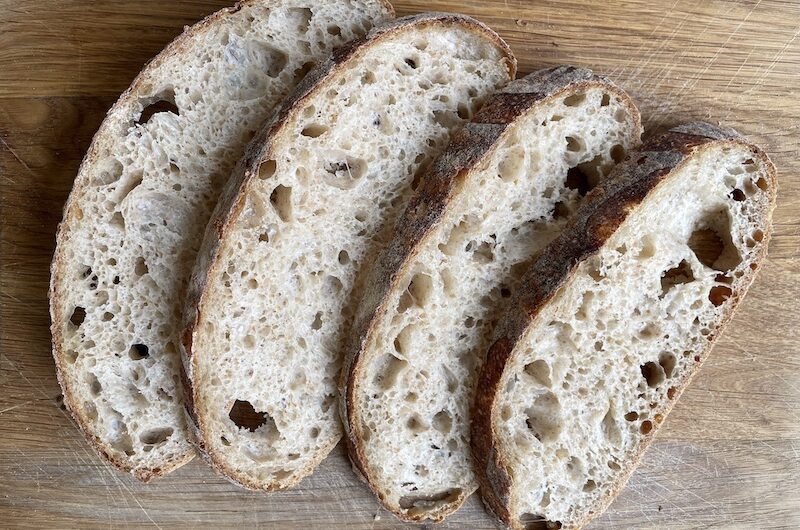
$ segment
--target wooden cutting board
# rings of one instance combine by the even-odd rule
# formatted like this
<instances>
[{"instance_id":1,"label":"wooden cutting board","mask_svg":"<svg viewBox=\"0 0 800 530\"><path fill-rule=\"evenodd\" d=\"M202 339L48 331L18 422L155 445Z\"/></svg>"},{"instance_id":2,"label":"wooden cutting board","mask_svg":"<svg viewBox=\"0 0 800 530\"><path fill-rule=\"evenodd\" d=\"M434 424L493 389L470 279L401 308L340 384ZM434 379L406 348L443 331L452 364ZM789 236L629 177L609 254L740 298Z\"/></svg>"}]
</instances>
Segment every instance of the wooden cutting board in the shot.
<instances>
[{"instance_id":1,"label":"wooden cutting board","mask_svg":"<svg viewBox=\"0 0 800 530\"><path fill-rule=\"evenodd\" d=\"M766 148L780 170L780 195L769 259L729 329L698 378L679 403L621 496L591 528L800 528L800 332L797 325L800 300L800 3L776 0L731 2L715 0L631 1L397 1L399 15L428 10L459 11L476 16L497 30L516 51L522 73L564 62L588 66L616 80L638 101L648 132L696 118L735 127ZM351 472L340 446L315 474L294 490L268 495L245 492L212 473L199 459L152 485L144 486L111 468L89 449L61 405L50 352L46 293L56 225L82 155L110 105L146 62L187 25L224 5L227 1L163 1L1 0L0 5L0 349L0 527L186 527L203 525L278 528L376 529L406 527L384 511ZM495 528L475 497L440 528Z\"/></svg>"}]
</instances>

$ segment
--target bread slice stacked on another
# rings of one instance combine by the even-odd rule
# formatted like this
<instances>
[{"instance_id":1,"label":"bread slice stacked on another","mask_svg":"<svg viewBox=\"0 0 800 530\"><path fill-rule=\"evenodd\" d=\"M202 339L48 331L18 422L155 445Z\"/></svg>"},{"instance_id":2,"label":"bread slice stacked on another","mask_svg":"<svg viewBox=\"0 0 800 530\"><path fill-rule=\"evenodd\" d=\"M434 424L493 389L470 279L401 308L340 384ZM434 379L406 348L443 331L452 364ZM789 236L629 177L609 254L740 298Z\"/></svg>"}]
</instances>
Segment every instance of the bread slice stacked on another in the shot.
<instances>
[{"instance_id":1,"label":"bread slice stacked on another","mask_svg":"<svg viewBox=\"0 0 800 530\"><path fill-rule=\"evenodd\" d=\"M419 170L445 147L452 131L473 114L487 96L514 78L515 61L509 49L494 32L471 18L448 14L426 14L399 19L375 28L367 37L336 51L318 70L312 71L240 163L206 233L188 297L183 343L194 426L199 446L216 468L245 487L269 491L289 487L311 472L340 439L341 429L336 401L343 338L350 328L350 300L360 295L356 277L361 265L371 262L388 235L389 227L406 202Z\"/></svg>"},{"instance_id":2,"label":"bread slice stacked on another","mask_svg":"<svg viewBox=\"0 0 800 530\"><path fill-rule=\"evenodd\" d=\"M621 489L669 411L705 359L751 283L766 254L776 193L775 169L765 153L734 132L699 122L676 128L647 142L587 197L587 203L564 232L547 247L527 273L507 315L500 324L481 376L473 413L472 443L481 491L488 507L509 527L522 529L537 524L550 528L579 528L604 510Z\"/></svg>"},{"instance_id":3,"label":"bread slice stacked on another","mask_svg":"<svg viewBox=\"0 0 800 530\"><path fill-rule=\"evenodd\" d=\"M639 112L627 94L606 79L593 75L590 70L566 66L536 72L512 83L490 97L483 109L456 135L447 150L422 177L421 186L398 223L391 242L372 269L353 332L356 339L345 368L344 413L352 459L385 506L404 520L442 519L457 509L476 488L469 450L469 412L476 379L497 312L506 305L530 259L558 233L590 187L603 179L613 165L640 142L641 128Z\"/></svg>"},{"instance_id":4,"label":"bread slice stacked on another","mask_svg":"<svg viewBox=\"0 0 800 530\"><path fill-rule=\"evenodd\" d=\"M191 459L194 453L187 439L181 384L178 328L185 289L204 228L221 189L248 142L312 65L325 59L333 47L365 34L373 25L394 15L391 6L382 0L323 1L285 0L248 1L222 10L190 28L148 64L113 107L97 133L79 171L60 226L52 269L50 301L54 355L66 405L93 446L112 463L145 481L176 468Z\"/></svg>"}]
</instances>

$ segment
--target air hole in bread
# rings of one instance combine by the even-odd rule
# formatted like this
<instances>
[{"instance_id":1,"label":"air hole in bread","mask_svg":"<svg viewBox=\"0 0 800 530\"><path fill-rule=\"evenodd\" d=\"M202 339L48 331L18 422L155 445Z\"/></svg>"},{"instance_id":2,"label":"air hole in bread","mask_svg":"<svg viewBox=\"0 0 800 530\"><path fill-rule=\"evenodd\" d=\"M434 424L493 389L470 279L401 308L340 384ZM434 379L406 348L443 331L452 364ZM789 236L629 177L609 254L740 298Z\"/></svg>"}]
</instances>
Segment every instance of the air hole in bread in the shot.
<instances>
[{"instance_id":1,"label":"air hole in bread","mask_svg":"<svg viewBox=\"0 0 800 530\"><path fill-rule=\"evenodd\" d=\"M596 482L590 479L585 482L585 483L583 487L583 491L586 492L591 492L595 490L597 486Z\"/></svg>"},{"instance_id":2,"label":"air hole in bread","mask_svg":"<svg viewBox=\"0 0 800 530\"><path fill-rule=\"evenodd\" d=\"M656 253L656 246L654 241L652 237L648 235L643 237L641 242L641 246L638 253L636 257L640 260L644 260L652 258Z\"/></svg>"},{"instance_id":3,"label":"air hole in bread","mask_svg":"<svg viewBox=\"0 0 800 530\"><path fill-rule=\"evenodd\" d=\"M639 416L639 415L636 411L632 411L627 413L626 413L624 417L626 421L633 422L638 420Z\"/></svg>"},{"instance_id":4,"label":"air hole in bread","mask_svg":"<svg viewBox=\"0 0 800 530\"><path fill-rule=\"evenodd\" d=\"M623 146L619 144L615 144L610 150L610 155L612 160L617 164L621 163L625 158L625 150Z\"/></svg>"},{"instance_id":5,"label":"air hole in bread","mask_svg":"<svg viewBox=\"0 0 800 530\"><path fill-rule=\"evenodd\" d=\"M311 325L311 329L313 330L317 330L321 329L322 325L322 312L317 312Z\"/></svg>"},{"instance_id":6,"label":"air hole in bread","mask_svg":"<svg viewBox=\"0 0 800 530\"><path fill-rule=\"evenodd\" d=\"M643 421L640 427L640 432L643 434L647 434L651 432L653 426L651 421L650 420L647 420Z\"/></svg>"},{"instance_id":7,"label":"air hole in bread","mask_svg":"<svg viewBox=\"0 0 800 530\"><path fill-rule=\"evenodd\" d=\"M666 378L671 378L674 372L675 368L677 364L677 360L675 356L670 353L664 352L659 355L659 363L663 370Z\"/></svg>"},{"instance_id":8,"label":"air hole in bread","mask_svg":"<svg viewBox=\"0 0 800 530\"><path fill-rule=\"evenodd\" d=\"M711 288L709 295L709 299L713 305L717 307L723 304L732 294L732 290L729 286L719 285Z\"/></svg>"},{"instance_id":9,"label":"air hole in bread","mask_svg":"<svg viewBox=\"0 0 800 530\"><path fill-rule=\"evenodd\" d=\"M133 444L130 435L129 436L127 425L120 419L116 418L112 420L112 435L111 446L116 450L124 453L129 456L134 455ZM122 417L118 412L112 409L113 416L114 415Z\"/></svg>"},{"instance_id":10,"label":"air hole in bread","mask_svg":"<svg viewBox=\"0 0 800 530\"><path fill-rule=\"evenodd\" d=\"M439 250L443 252L446 255L451 256L455 254L460 246L462 239L469 229L468 224L464 219L452 228L445 242L438 245Z\"/></svg>"},{"instance_id":11,"label":"air hole in bread","mask_svg":"<svg viewBox=\"0 0 800 530\"><path fill-rule=\"evenodd\" d=\"M342 32L340 27L339 26L334 24L335 25L329 25L326 29L327 33L330 35L337 36L341 36Z\"/></svg>"},{"instance_id":12,"label":"air hole in bread","mask_svg":"<svg viewBox=\"0 0 800 530\"><path fill-rule=\"evenodd\" d=\"M628 112L624 109L621 108L615 112L614 117L615 120L620 123L624 123L629 117L629 116Z\"/></svg>"},{"instance_id":13,"label":"air hole in bread","mask_svg":"<svg viewBox=\"0 0 800 530\"><path fill-rule=\"evenodd\" d=\"M84 307L76 306L73 311L70 317L70 321L74 326L79 327L84 322L86 317L86 312Z\"/></svg>"},{"instance_id":14,"label":"air hole in bread","mask_svg":"<svg viewBox=\"0 0 800 530\"><path fill-rule=\"evenodd\" d=\"M455 393L459 386L459 382L455 375L446 365L441 365L442 370L446 384L446 388L447 392L451 393Z\"/></svg>"},{"instance_id":15,"label":"air hole in bread","mask_svg":"<svg viewBox=\"0 0 800 530\"><path fill-rule=\"evenodd\" d=\"M737 202L741 202L745 200L746 198L745 193L741 190L737 188L734 188L729 195L733 200Z\"/></svg>"},{"instance_id":16,"label":"air hole in bread","mask_svg":"<svg viewBox=\"0 0 800 530\"><path fill-rule=\"evenodd\" d=\"M563 101L563 104L568 107L575 107L581 105L586 99L586 93L577 93L566 97Z\"/></svg>"},{"instance_id":17,"label":"air hole in bread","mask_svg":"<svg viewBox=\"0 0 800 530\"><path fill-rule=\"evenodd\" d=\"M446 434L450 432L452 428L452 418L450 414L446 410L442 410L435 415L432 422L432 426L438 431L444 434Z\"/></svg>"},{"instance_id":18,"label":"air hole in bread","mask_svg":"<svg viewBox=\"0 0 800 530\"><path fill-rule=\"evenodd\" d=\"M732 242L731 237L730 219L727 210L709 214L697 222L697 227L691 235L687 243L700 262L705 266L723 273L730 271L741 263L741 257L737 248Z\"/></svg>"},{"instance_id":19,"label":"air hole in bread","mask_svg":"<svg viewBox=\"0 0 800 530\"><path fill-rule=\"evenodd\" d=\"M293 26L301 33L304 33L308 31L310 23L313 13L311 9L307 8L288 8L286 16L288 25Z\"/></svg>"},{"instance_id":20,"label":"air hole in bread","mask_svg":"<svg viewBox=\"0 0 800 530\"><path fill-rule=\"evenodd\" d=\"M135 262L134 267L134 274L139 277L143 276L149 272L149 269L143 257L138 257Z\"/></svg>"},{"instance_id":21,"label":"air hole in bread","mask_svg":"<svg viewBox=\"0 0 800 530\"><path fill-rule=\"evenodd\" d=\"M390 354L385 354L380 362L381 367L377 370L373 383L380 389L384 391L394 387L403 371L407 368L408 362L398 358Z\"/></svg>"},{"instance_id":22,"label":"air hole in bread","mask_svg":"<svg viewBox=\"0 0 800 530\"><path fill-rule=\"evenodd\" d=\"M547 388L551 387L552 383L550 375L550 367L546 361L539 359L525 365L523 370L525 374L529 375L531 377L540 385Z\"/></svg>"},{"instance_id":23,"label":"air hole in bread","mask_svg":"<svg viewBox=\"0 0 800 530\"><path fill-rule=\"evenodd\" d=\"M434 110L433 112L434 122L448 130L452 130L456 126L460 124L462 120L458 116L454 111L441 109L439 110Z\"/></svg>"},{"instance_id":24,"label":"air hole in bread","mask_svg":"<svg viewBox=\"0 0 800 530\"><path fill-rule=\"evenodd\" d=\"M613 445L618 445L621 441L622 437L621 432L616 420L613 403L609 402L608 408L602 420L602 431L608 441Z\"/></svg>"},{"instance_id":25,"label":"air hole in bread","mask_svg":"<svg viewBox=\"0 0 800 530\"><path fill-rule=\"evenodd\" d=\"M645 379L648 386L652 388L657 386L664 382L666 375L662 366L654 362L648 362L640 367L642 375Z\"/></svg>"},{"instance_id":26,"label":"air hole in bread","mask_svg":"<svg viewBox=\"0 0 800 530\"><path fill-rule=\"evenodd\" d=\"M407 56L404 60L405 64L409 66L412 69L416 69L418 65L416 59L408 57Z\"/></svg>"},{"instance_id":27,"label":"air hole in bread","mask_svg":"<svg viewBox=\"0 0 800 530\"><path fill-rule=\"evenodd\" d=\"M144 359L149 358L149 347L143 344L138 343L132 345L129 349L128 354L130 359L135 360L140 360Z\"/></svg>"},{"instance_id":28,"label":"air hole in bread","mask_svg":"<svg viewBox=\"0 0 800 530\"><path fill-rule=\"evenodd\" d=\"M306 75L317 65L311 61L307 61L300 66L295 69L293 73L294 83L296 86L300 81L306 77Z\"/></svg>"},{"instance_id":29,"label":"air hole in bread","mask_svg":"<svg viewBox=\"0 0 800 530\"><path fill-rule=\"evenodd\" d=\"M580 196L586 195L593 187L597 180L598 179L593 178L579 166L571 167L568 171L565 182L565 186L569 189L576 190ZM562 212L559 214L553 217L558 219L558 215L568 215L569 212Z\"/></svg>"},{"instance_id":30,"label":"air hole in bread","mask_svg":"<svg viewBox=\"0 0 800 530\"><path fill-rule=\"evenodd\" d=\"M258 169L258 175L259 179L265 180L273 177L276 171L276 160L264 160L260 165Z\"/></svg>"},{"instance_id":31,"label":"air hole in bread","mask_svg":"<svg viewBox=\"0 0 800 530\"><path fill-rule=\"evenodd\" d=\"M674 399L677 394L677 389L674 387L670 387L667 392L667 396L670 400Z\"/></svg>"},{"instance_id":32,"label":"air hole in bread","mask_svg":"<svg viewBox=\"0 0 800 530\"><path fill-rule=\"evenodd\" d=\"M662 289L661 298L674 287L677 285L690 283L695 280L691 267L686 260L682 260L676 267L671 268L664 272L661 278L661 287Z\"/></svg>"},{"instance_id":33,"label":"air hole in bread","mask_svg":"<svg viewBox=\"0 0 800 530\"><path fill-rule=\"evenodd\" d=\"M582 152L585 148L585 144L581 138L570 136L566 136L567 150L569 152Z\"/></svg>"},{"instance_id":34,"label":"air hole in bread","mask_svg":"<svg viewBox=\"0 0 800 530\"><path fill-rule=\"evenodd\" d=\"M756 185L759 189L763 191L767 191L768 189L768 185L766 179L762 178L760 178L756 181Z\"/></svg>"},{"instance_id":35,"label":"air hole in bread","mask_svg":"<svg viewBox=\"0 0 800 530\"><path fill-rule=\"evenodd\" d=\"M236 399L228 413L229 419L238 427L253 432L260 428L267 426L267 430L276 429L274 421L267 412L262 412L256 411L251 403L247 401Z\"/></svg>"},{"instance_id":36,"label":"air hole in bread","mask_svg":"<svg viewBox=\"0 0 800 530\"><path fill-rule=\"evenodd\" d=\"M554 205L553 211L551 215L554 220L567 219L570 215L570 208L566 203L562 201L557 201Z\"/></svg>"},{"instance_id":37,"label":"air hole in bread","mask_svg":"<svg viewBox=\"0 0 800 530\"><path fill-rule=\"evenodd\" d=\"M472 110L468 107L466 103L460 101L457 106L457 113L458 117L462 120L467 120L471 119L472 115Z\"/></svg>"},{"instance_id":38,"label":"air hole in bread","mask_svg":"<svg viewBox=\"0 0 800 530\"><path fill-rule=\"evenodd\" d=\"M270 194L270 203L282 222L290 222L292 219L292 208L291 197L292 189L293 188L281 185L277 185Z\"/></svg>"},{"instance_id":39,"label":"air hole in bread","mask_svg":"<svg viewBox=\"0 0 800 530\"><path fill-rule=\"evenodd\" d=\"M304 371L296 371L292 377L292 380L290 384L290 389L295 391L303 387L307 382L307 378Z\"/></svg>"},{"instance_id":40,"label":"air hole in bread","mask_svg":"<svg viewBox=\"0 0 800 530\"><path fill-rule=\"evenodd\" d=\"M313 123L305 126L301 131L301 135L312 138L316 138L320 136L329 130L329 127L323 124Z\"/></svg>"},{"instance_id":41,"label":"air hole in bread","mask_svg":"<svg viewBox=\"0 0 800 530\"><path fill-rule=\"evenodd\" d=\"M146 431L140 435L140 441L146 445L157 445L166 442L169 437L174 433L173 428L169 427L160 427L162 428L157 428Z\"/></svg>"},{"instance_id":42,"label":"air hole in bread","mask_svg":"<svg viewBox=\"0 0 800 530\"><path fill-rule=\"evenodd\" d=\"M334 403L336 401L336 397L332 394L326 394L322 401L321 405L321 409L323 413L327 413L330 408Z\"/></svg>"},{"instance_id":43,"label":"air hole in bread","mask_svg":"<svg viewBox=\"0 0 800 530\"><path fill-rule=\"evenodd\" d=\"M400 509L407 511L409 515L415 516L431 512L434 508L452 503L458 500L462 492L461 488L453 488L440 493L436 493L427 495L409 495L400 497L399 502Z\"/></svg>"},{"instance_id":44,"label":"air hole in bread","mask_svg":"<svg viewBox=\"0 0 800 530\"><path fill-rule=\"evenodd\" d=\"M418 434L426 431L428 427L419 415L414 413L408 417L405 424L407 429L413 433Z\"/></svg>"},{"instance_id":45,"label":"air hole in bread","mask_svg":"<svg viewBox=\"0 0 800 530\"><path fill-rule=\"evenodd\" d=\"M422 273L416 273L413 277L407 289L410 294L417 305L424 308L428 303L433 292L433 283L432 279L428 274Z\"/></svg>"},{"instance_id":46,"label":"air hole in bread","mask_svg":"<svg viewBox=\"0 0 800 530\"><path fill-rule=\"evenodd\" d=\"M324 179L327 184L340 189L350 189L365 175L367 167L366 161L357 158L347 157L344 160L326 163L324 167L325 170Z\"/></svg>"},{"instance_id":47,"label":"air hole in bread","mask_svg":"<svg viewBox=\"0 0 800 530\"><path fill-rule=\"evenodd\" d=\"M467 253L472 252L472 259L478 263L486 264L492 262L494 258L493 250L494 246L494 242L482 242L478 243L473 240L466 245L465 250Z\"/></svg>"},{"instance_id":48,"label":"air hole in bread","mask_svg":"<svg viewBox=\"0 0 800 530\"><path fill-rule=\"evenodd\" d=\"M525 163L525 149L521 146L515 146L507 151L498 165L498 175L504 182L512 182L521 176L523 172Z\"/></svg>"},{"instance_id":49,"label":"air hole in bread","mask_svg":"<svg viewBox=\"0 0 800 530\"><path fill-rule=\"evenodd\" d=\"M601 98L601 101L600 106L608 106L610 103L610 97L609 95L604 93Z\"/></svg>"},{"instance_id":50,"label":"air hole in bread","mask_svg":"<svg viewBox=\"0 0 800 530\"><path fill-rule=\"evenodd\" d=\"M86 376L86 380L89 386L90 392L93 396L98 396L102 391L102 386L95 374L89 371Z\"/></svg>"},{"instance_id":51,"label":"air hole in bread","mask_svg":"<svg viewBox=\"0 0 800 530\"><path fill-rule=\"evenodd\" d=\"M562 428L560 404L556 396L551 392L545 392L537 397L530 408L526 409L526 425L536 439L544 443L553 441L559 437Z\"/></svg>"},{"instance_id":52,"label":"air hole in bread","mask_svg":"<svg viewBox=\"0 0 800 530\"><path fill-rule=\"evenodd\" d=\"M135 189L143 182L143 171L136 171L129 174L125 180L118 186L116 193L116 202L120 203Z\"/></svg>"},{"instance_id":53,"label":"air hole in bread","mask_svg":"<svg viewBox=\"0 0 800 530\"><path fill-rule=\"evenodd\" d=\"M134 123L136 125L142 125L148 123L155 114L167 112L177 115L181 115L176 103L174 90L170 88L164 90L156 96L140 100L144 107L141 113Z\"/></svg>"},{"instance_id":54,"label":"air hole in bread","mask_svg":"<svg viewBox=\"0 0 800 530\"><path fill-rule=\"evenodd\" d=\"M551 530L554 528L560 528L555 526L551 526L551 523L546 520L545 517L539 514L525 513L520 516L519 521L524 530ZM540 506L544 508L550 504L549 492L545 492L541 502L540 501Z\"/></svg>"},{"instance_id":55,"label":"air hole in bread","mask_svg":"<svg viewBox=\"0 0 800 530\"><path fill-rule=\"evenodd\" d=\"M99 173L97 180L99 185L109 185L119 180L123 174L124 166L117 159L112 159L106 163L109 167Z\"/></svg>"}]
</instances>

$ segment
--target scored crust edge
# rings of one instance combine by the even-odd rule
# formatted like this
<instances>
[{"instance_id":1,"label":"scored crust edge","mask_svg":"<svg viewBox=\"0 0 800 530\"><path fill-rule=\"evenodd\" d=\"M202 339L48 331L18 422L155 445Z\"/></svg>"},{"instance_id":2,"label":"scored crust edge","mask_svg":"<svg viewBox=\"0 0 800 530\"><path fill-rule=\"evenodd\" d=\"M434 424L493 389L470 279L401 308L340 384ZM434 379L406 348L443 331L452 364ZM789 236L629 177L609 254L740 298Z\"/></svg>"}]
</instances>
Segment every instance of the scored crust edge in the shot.
<instances>
[{"instance_id":1,"label":"scored crust edge","mask_svg":"<svg viewBox=\"0 0 800 530\"><path fill-rule=\"evenodd\" d=\"M502 59L512 80L515 76L517 62L509 46L489 27L471 17L450 13L429 12L390 20L377 25L363 38L353 40L334 50L330 58L313 69L289 95L273 118L252 140L243 158L236 166L207 226L187 292L180 344L182 363L181 377L185 394L185 408L192 442L209 465L232 482L250 490L271 492L292 487L313 471L339 441L334 439L326 449L288 480L263 484L229 468L204 441L205 424L195 408L196 389L193 383L197 362L192 348L208 290L208 280L217 268L222 242L244 206L244 200L253 178L257 177L260 165L271 157L275 140L283 129L283 125L295 116L303 102L329 85L333 77L344 70L370 46L403 31L429 26L445 26L455 24L472 31L473 35L488 40L503 53Z\"/></svg>"},{"instance_id":2,"label":"scored crust edge","mask_svg":"<svg viewBox=\"0 0 800 530\"><path fill-rule=\"evenodd\" d=\"M633 210L662 182L688 162L691 157L700 151L716 145L744 146L766 166L768 182L768 203L760 212L766 221L763 243L753 261L757 269L747 269L741 280L741 288L732 294L717 327L708 337L708 343L690 372L676 389L676 396L653 411L666 418L707 358L711 350L751 285L767 254L767 248L772 232L772 214L776 205L777 176L775 167L765 152L732 129L725 129L703 122L693 122L676 127L661 135L649 139L614 170L610 179L599 184L587 197L587 201L566 229L543 253L526 275L520 296L499 327L481 372L473 408L471 445L482 498L486 507L505 525L514 529L523 529L519 521L511 519L511 498L512 478L507 470L511 467L499 451L492 422L499 386L505 367L518 340L544 307L572 277L578 265L596 253L615 232ZM623 468L605 496L599 500L584 518L568 528L581 528L603 512L620 493L664 422L663 420L642 437L636 452ZM637 165L636 160L642 157L650 158L655 164Z\"/></svg>"},{"instance_id":3,"label":"scored crust edge","mask_svg":"<svg viewBox=\"0 0 800 530\"><path fill-rule=\"evenodd\" d=\"M414 515L405 512L398 506L389 503L384 493L371 478L369 463L365 456L356 400L369 356L365 349L371 338L375 325L386 313L389 294L397 288L398 278L442 217L462 175L480 166L494 151L501 142L507 130L516 121L542 105L567 93L595 87L600 87L618 95L631 116L635 117L637 140L642 130L639 112L629 95L607 78L593 74L592 70L566 65L538 71L515 81L489 97L483 107L470 122L454 134L450 144L422 177L420 186L397 223L389 245L382 253L365 284L369 286L360 305L353 328L352 343L348 349L340 383L340 405L348 452L354 467L385 508L403 521L418 522L428 519L438 523L458 510L477 487L464 489L456 499L433 510Z\"/></svg>"}]
</instances>

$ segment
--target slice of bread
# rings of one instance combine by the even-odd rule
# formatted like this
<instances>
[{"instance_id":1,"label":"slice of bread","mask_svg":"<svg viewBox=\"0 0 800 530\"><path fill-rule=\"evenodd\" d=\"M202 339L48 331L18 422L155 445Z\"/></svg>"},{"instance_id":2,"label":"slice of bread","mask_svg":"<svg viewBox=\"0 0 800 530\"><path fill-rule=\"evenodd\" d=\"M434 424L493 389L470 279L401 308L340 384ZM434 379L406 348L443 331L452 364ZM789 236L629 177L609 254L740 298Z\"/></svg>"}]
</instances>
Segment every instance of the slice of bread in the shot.
<instances>
[{"instance_id":1,"label":"slice of bread","mask_svg":"<svg viewBox=\"0 0 800 530\"><path fill-rule=\"evenodd\" d=\"M397 225L393 239L372 270L367 293L358 310L355 327L357 342L348 355L343 403L351 457L387 509L406 521L440 520L456 510L477 487L471 467L469 447L469 412L478 372L497 313L517 287L518 273L559 232L590 186L605 177L611 167L640 142L641 128L639 113L629 96L605 78L594 76L590 70L563 66L534 73L512 83L491 97L474 119L455 135L451 145L422 178L422 184Z\"/></svg>"},{"instance_id":2,"label":"slice of bread","mask_svg":"<svg viewBox=\"0 0 800 530\"><path fill-rule=\"evenodd\" d=\"M245 487L269 491L292 486L315 468L342 436L336 400L343 341L351 325L350 299L361 291L355 280L361 265L370 262L385 243L392 223L410 195L416 172L446 146L451 132L472 115L485 97L513 79L516 64L509 49L494 32L471 18L448 14L426 14L399 19L376 28L363 40L349 44L307 77L273 122L254 143L236 172L208 227L190 287L183 338L184 362L199 447L218 470Z\"/></svg>"},{"instance_id":3,"label":"slice of bread","mask_svg":"<svg viewBox=\"0 0 800 530\"><path fill-rule=\"evenodd\" d=\"M109 461L143 481L166 473L191 459L194 452L187 439L180 380L179 317L186 286L204 228L221 189L249 140L314 63L324 60L334 47L366 33L373 24L393 16L392 6L382 0L252 0L222 10L191 27L148 64L108 113L80 168L58 232L51 279L50 302L54 356L66 406L91 444Z\"/></svg>"},{"instance_id":4,"label":"slice of bread","mask_svg":"<svg viewBox=\"0 0 800 530\"><path fill-rule=\"evenodd\" d=\"M614 171L607 181L596 188L566 230L544 250L524 278L516 300L498 328L481 375L473 413L472 447L482 494L488 507L511 528L580 528L603 511L621 489L662 422L704 360L743 297L765 257L776 193L775 169L766 154L733 131L695 122L649 140Z\"/></svg>"}]
</instances>

